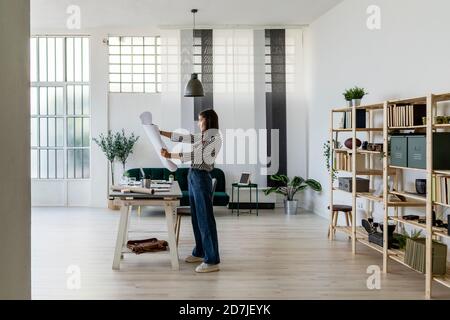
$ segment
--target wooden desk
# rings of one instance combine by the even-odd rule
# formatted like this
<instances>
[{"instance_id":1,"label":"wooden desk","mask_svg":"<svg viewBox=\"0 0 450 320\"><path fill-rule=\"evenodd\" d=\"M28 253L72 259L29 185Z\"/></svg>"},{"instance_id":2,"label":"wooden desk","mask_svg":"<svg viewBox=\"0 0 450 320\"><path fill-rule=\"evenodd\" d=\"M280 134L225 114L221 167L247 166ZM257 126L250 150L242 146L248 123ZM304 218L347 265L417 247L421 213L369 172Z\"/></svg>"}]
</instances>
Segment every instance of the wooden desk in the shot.
<instances>
[{"instance_id":1,"label":"wooden desk","mask_svg":"<svg viewBox=\"0 0 450 320\"><path fill-rule=\"evenodd\" d=\"M124 253L129 252L126 246L128 239L128 231L130 210L129 209L130 206L164 206L166 219L168 236L169 250L172 268L174 270L179 270L178 250L175 235L176 208L180 205L180 198L183 196L177 181L172 183L170 191L166 192L157 192L153 195L147 194L126 193L116 192L110 192L109 196L115 198L114 203L121 206L120 219L113 262L112 269L116 270L120 270L120 263Z\"/></svg>"}]
</instances>

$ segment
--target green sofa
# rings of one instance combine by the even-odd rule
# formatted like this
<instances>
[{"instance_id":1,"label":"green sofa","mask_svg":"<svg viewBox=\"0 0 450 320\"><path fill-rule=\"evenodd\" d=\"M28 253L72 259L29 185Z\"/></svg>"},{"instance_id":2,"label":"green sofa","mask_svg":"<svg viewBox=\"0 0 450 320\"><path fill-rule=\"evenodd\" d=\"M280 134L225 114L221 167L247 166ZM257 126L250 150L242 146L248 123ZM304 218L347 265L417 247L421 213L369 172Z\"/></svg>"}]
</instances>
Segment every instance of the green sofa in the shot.
<instances>
[{"instance_id":1,"label":"green sofa","mask_svg":"<svg viewBox=\"0 0 450 320\"><path fill-rule=\"evenodd\" d=\"M229 202L229 196L226 192L225 186L226 186L224 171L215 167L211 173L212 178L217 178L217 183L216 190L214 194L214 206L227 206ZM172 173L175 179L179 184L182 191L183 195L180 201L181 206L189 206L188 182L187 177L189 168L179 168L176 172ZM168 180L171 173L170 171L164 168L142 168L146 175L150 175L151 179L160 180ZM133 169L129 169L124 173L129 177L134 177L139 182L142 178L141 170L138 167Z\"/></svg>"}]
</instances>

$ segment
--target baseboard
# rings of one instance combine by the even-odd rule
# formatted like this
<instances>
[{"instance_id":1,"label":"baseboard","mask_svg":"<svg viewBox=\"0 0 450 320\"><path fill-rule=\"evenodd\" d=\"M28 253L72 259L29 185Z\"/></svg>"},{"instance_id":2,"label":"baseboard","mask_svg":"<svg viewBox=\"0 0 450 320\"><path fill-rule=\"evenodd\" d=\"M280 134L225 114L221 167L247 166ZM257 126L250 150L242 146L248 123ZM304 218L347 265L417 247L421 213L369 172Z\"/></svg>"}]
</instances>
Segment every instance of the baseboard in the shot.
<instances>
[{"instance_id":1,"label":"baseboard","mask_svg":"<svg viewBox=\"0 0 450 320\"><path fill-rule=\"evenodd\" d=\"M257 206L256 203L242 202L240 203L239 204L239 209L256 209ZM258 206L259 209L275 209L275 203L259 203ZM237 203L232 203L231 201L228 205L228 209L237 209Z\"/></svg>"}]
</instances>

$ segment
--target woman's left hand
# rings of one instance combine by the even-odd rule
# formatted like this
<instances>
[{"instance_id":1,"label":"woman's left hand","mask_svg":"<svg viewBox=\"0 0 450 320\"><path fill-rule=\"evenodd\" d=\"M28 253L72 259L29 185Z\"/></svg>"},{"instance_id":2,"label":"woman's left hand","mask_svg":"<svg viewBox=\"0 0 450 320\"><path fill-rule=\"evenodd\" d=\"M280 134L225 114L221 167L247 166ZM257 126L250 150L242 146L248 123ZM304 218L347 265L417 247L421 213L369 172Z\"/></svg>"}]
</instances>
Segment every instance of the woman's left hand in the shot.
<instances>
[{"instance_id":1,"label":"woman's left hand","mask_svg":"<svg viewBox=\"0 0 450 320\"><path fill-rule=\"evenodd\" d=\"M167 151L169 150L162 148L161 151L161 156L165 158L170 159L171 157L171 153Z\"/></svg>"}]
</instances>

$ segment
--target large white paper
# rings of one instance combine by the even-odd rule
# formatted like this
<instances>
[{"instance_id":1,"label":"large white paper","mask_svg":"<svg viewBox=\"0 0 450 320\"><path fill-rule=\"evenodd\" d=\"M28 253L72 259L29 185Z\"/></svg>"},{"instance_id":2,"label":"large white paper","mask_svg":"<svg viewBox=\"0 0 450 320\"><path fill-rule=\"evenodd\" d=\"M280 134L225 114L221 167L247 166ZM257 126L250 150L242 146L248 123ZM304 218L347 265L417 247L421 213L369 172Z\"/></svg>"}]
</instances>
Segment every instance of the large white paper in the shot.
<instances>
[{"instance_id":1,"label":"large white paper","mask_svg":"<svg viewBox=\"0 0 450 320\"><path fill-rule=\"evenodd\" d=\"M164 167L174 173L177 169L177 165L172 161L161 156L161 149L167 149L167 147L162 140L160 135L158 126L157 126L152 123L152 116L150 112L145 112L140 115L141 122L146 133L161 161Z\"/></svg>"}]
</instances>

